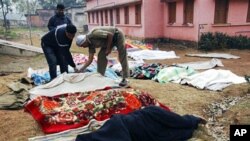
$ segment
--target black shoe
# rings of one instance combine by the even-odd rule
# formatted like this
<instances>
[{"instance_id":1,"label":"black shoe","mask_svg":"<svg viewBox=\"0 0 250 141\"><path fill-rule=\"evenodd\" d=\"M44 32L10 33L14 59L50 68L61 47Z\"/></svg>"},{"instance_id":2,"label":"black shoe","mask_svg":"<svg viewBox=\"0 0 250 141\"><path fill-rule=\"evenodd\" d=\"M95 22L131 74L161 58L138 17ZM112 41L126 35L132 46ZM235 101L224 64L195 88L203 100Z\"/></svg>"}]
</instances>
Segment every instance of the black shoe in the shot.
<instances>
[{"instance_id":1,"label":"black shoe","mask_svg":"<svg viewBox=\"0 0 250 141\"><path fill-rule=\"evenodd\" d=\"M119 86L124 87L128 85L128 80L124 79L122 79L122 80L119 84Z\"/></svg>"}]
</instances>

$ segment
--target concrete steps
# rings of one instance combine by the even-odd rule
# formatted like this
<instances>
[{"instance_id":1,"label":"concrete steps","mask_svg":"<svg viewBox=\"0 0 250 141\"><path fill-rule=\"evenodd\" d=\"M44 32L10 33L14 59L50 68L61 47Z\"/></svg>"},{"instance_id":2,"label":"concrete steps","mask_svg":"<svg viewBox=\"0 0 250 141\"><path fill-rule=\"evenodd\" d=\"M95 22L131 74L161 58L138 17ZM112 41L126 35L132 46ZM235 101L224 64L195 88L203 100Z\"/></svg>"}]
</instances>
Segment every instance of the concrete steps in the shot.
<instances>
[{"instance_id":1,"label":"concrete steps","mask_svg":"<svg viewBox=\"0 0 250 141\"><path fill-rule=\"evenodd\" d=\"M0 39L0 54L6 54L20 56L35 56L39 54L42 54L43 53L42 48L34 47L35 46L26 45L22 44L9 41L3 40Z\"/></svg>"}]
</instances>

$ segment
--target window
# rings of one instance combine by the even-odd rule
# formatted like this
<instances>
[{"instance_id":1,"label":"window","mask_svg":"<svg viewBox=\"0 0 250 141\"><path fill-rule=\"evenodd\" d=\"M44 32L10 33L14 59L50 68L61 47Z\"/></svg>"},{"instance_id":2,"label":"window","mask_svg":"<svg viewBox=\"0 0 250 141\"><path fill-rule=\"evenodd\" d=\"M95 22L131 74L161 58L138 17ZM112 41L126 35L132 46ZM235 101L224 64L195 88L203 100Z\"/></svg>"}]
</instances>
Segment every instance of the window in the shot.
<instances>
[{"instance_id":1,"label":"window","mask_svg":"<svg viewBox=\"0 0 250 141\"><path fill-rule=\"evenodd\" d=\"M118 7L116 10L116 24L120 24L120 9Z\"/></svg>"},{"instance_id":2,"label":"window","mask_svg":"<svg viewBox=\"0 0 250 141\"><path fill-rule=\"evenodd\" d=\"M171 2L169 3L168 4L168 12L169 16L168 23L171 24L175 23L176 21L176 2Z\"/></svg>"},{"instance_id":3,"label":"window","mask_svg":"<svg viewBox=\"0 0 250 141\"><path fill-rule=\"evenodd\" d=\"M105 10L105 24L108 24L108 12L109 11Z\"/></svg>"},{"instance_id":4,"label":"window","mask_svg":"<svg viewBox=\"0 0 250 141\"><path fill-rule=\"evenodd\" d=\"M96 15L96 22L99 23L99 12L97 10Z\"/></svg>"},{"instance_id":5,"label":"window","mask_svg":"<svg viewBox=\"0 0 250 141\"><path fill-rule=\"evenodd\" d=\"M88 21L90 24L90 12L88 12Z\"/></svg>"},{"instance_id":6,"label":"window","mask_svg":"<svg viewBox=\"0 0 250 141\"><path fill-rule=\"evenodd\" d=\"M101 26L103 26L103 11L101 11Z\"/></svg>"},{"instance_id":7,"label":"window","mask_svg":"<svg viewBox=\"0 0 250 141\"><path fill-rule=\"evenodd\" d=\"M194 0L185 0L184 5L184 24L191 23L193 23L193 19L194 9Z\"/></svg>"},{"instance_id":8,"label":"window","mask_svg":"<svg viewBox=\"0 0 250 141\"><path fill-rule=\"evenodd\" d=\"M113 26L113 10L111 8L110 13L110 25Z\"/></svg>"},{"instance_id":9,"label":"window","mask_svg":"<svg viewBox=\"0 0 250 141\"><path fill-rule=\"evenodd\" d=\"M96 13L93 12L91 13L92 17L92 23L94 23L94 14Z\"/></svg>"},{"instance_id":10,"label":"window","mask_svg":"<svg viewBox=\"0 0 250 141\"><path fill-rule=\"evenodd\" d=\"M124 12L125 24L129 24L129 7L127 6L125 7L124 8Z\"/></svg>"},{"instance_id":11,"label":"window","mask_svg":"<svg viewBox=\"0 0 250 141\"><path fill-rule=\"evenodd\" d=\"M248 11L247 18L247 22L250 22L250 0L249 0L248 5Z\"/></svg>"},{"instance_id":12,"label":"window","mask_svg":"<svg viewBox=\"0 0 250 141\"><path fill-rule=\"evenodd\" d=\"M139 4L135 6L135 20L136 24L141 24L141 4Z\"/></svg>"},{"instance_id":13,"label":"window","mask_svg":"<svg viewBox=\"0 0 250 141\"><path fill-rule=\"evenodd\" d=\"M216 24L220 24L227 23L228 6L228 0L216 0L215 3L215 10L214 23Z\"/></svg>"}]
</instances>

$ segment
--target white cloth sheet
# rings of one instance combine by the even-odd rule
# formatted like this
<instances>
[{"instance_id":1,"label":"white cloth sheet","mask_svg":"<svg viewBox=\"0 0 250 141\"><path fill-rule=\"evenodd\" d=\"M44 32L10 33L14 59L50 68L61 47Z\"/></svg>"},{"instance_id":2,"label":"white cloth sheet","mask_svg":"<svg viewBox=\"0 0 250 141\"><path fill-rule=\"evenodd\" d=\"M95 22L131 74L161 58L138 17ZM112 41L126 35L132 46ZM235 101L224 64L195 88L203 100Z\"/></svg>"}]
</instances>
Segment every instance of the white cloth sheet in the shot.
<instances>
[{"instance_id":1,"label":"white cloth sheet","mask_svg":"<svg viewBox=\"0 0 250 141\"><path fill-rule=\"evenodd\" d=\"M142 59L149 60L164 59L169 59L180 58L177 56L176 55L174 51L168 51L152 50L139 50L141 51L128 52L128 56L134 59L135 60L144 60Z\"/></svg>"},{"instance_id":2,"label":"white cloth sheet","mask_svg":"<svg viewBox=\"0 0 250 141\"><path fill-rule=\"evenodd\" d=\"M177 66L179 67L183 67L185 68L190 67L196 70L211 69L217 66L222 67L224 66L221 61L221 60L213 58L214 59L212 59L209 61L202 61L192 62L186 63L174 64L172 64Z\"/></svg>"},{"instance_id":3,"label":"white cloth sheet","mask_svg":"<svg viewBox=\"0 0 250 141\"><path fill-rule=\"evenodd\" d=\"M238 59L241 57L230 54L222 53L208 53L206 54L186 54L186 56L199 57L215 58L232 59Z\"/></svg>"},{"instance_id":4,"label":"white cloth sheet","mask_svg":"<svg viewBox=\"0 0 250 141\"><path fill-rule=\"evenodd\" d=\"M40 136L29 138L28 141L75 141L77 135L82 134L84 134L89 133L93 131L93 129L95 130L101 127L107 120L101 121L97 121L93 119L89 122L89 124L83 127L78 128L74 129L67 130L62 132Z\"/></svg>"},{"instance_id":5,"label":"white cloth sheet","mask_svg":"<svg viewBox=\"0 0 250 141\"><path fill-rule=\"evenodd\" d=\"M102 76L101 74L97 73L81 73L69 74L65 73L59 76L49 83L35 87L29 91L30 97L32 99L36 98L38 96L55 96L60 94L69 93L81 92L92 91L99 89L102 89L109 86L114 87L118 87L118 81L116 81L110 78Z\"/></svg>"},{"instance_id":6,"label":"white cloth sheet","mask_svg":"<svg viewBox=\"0 0 250 141\"><path fill-rule=\"evenodd\" d=\"M128 61L129 66L128 64L130 70L132 70L136 67L141 65L145 63L144 62L143 60L140 60L136 61ZM119 71L118 72L122 71L122 67L120 63L116 63L118 64L115 64L111 67L110 68L115 71Z\"/></svg>"},{"instance_id":7,"label":"white cloth sheet","mask_svg":"<svg viewBox=\"0 0 250 141\"><path fill-rule=\"evenodd\" d=\"M233 73L229 70L219 70L212 69L199 73L183 78L180 83L183 84L188 84L200 89L206 89L216 91L220 91L226 87L232 84L236 84L245 83L246 81L244 77L237 76L237 75Z\"/></svg>"}]
</instances>

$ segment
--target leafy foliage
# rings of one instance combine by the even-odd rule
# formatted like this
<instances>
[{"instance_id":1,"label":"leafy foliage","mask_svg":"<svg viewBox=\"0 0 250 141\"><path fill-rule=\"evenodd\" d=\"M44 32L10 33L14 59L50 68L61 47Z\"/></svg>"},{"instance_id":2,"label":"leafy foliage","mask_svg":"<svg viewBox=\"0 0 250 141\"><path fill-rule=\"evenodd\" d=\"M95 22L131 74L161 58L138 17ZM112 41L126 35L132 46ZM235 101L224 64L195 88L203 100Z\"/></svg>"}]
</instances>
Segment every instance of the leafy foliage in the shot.
<instances>
[{"instance_id":1,"label":"leafy foliage","mask_svg":"<svg viewBox=\"0 0 250 141\"><path fill-rule=\"evenodd\" d=\"M17 10L21 13L28 14L26 13L35 14L36 10L36 9L41 8L41 7L38 1L36 0L28 0L30 1L24 0L19 0L16 2L17 8Z\"/></svg>"},{"instance_id":2,"label":"leafy foliage","mask_svg":"<svg viewBox=\"0 0 250 141\"><path fill-rule=\"evenodd\" d=\"M7 32L8 28L9 29L7 25L9 24L7 24L7 20L6 16L11 10L10 5L11 7L11 2L13 1L10 0L0 0L0 9L2 13L4 20L4 24L3 24L5 28L4 36L6 39L7 34L6 36Z\"/></svg>"},{"instance_id":3,"label":"leafy foliage","mask_svg":"<svg viewBox=\"0 0 250 141\"><path fill-rule=\"evenodd\" d=\"M208 32L209 33L202 34L199 43L199 49L203 50L208 51L219 49L250 49L250 38L249 38L246 36L238 35L240 36L229 36L223 33L219 33L219 32L214 33Z\"/></svg>"},{"instance_id":4,"label":"leafy foliage","mask_svg":"<svg viewBox=\"0 0 250 141\"><path fill-rule=\"evenodd\" d=\"M64 5L65 7L69 7L71 6L83 4L83 2L87 1L85 0L38 0L39 4L45 9L55 9L56 5L59 3L65 4Z\"/></svg>"}]
</instances>

